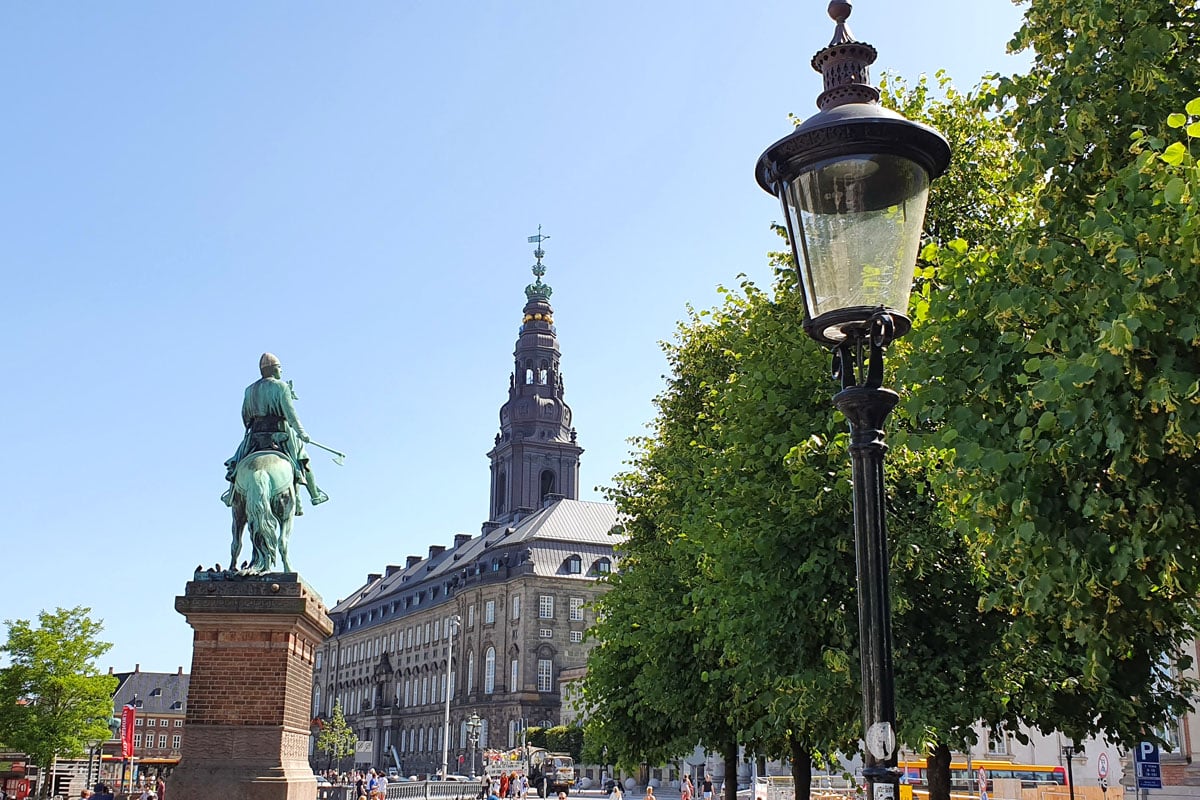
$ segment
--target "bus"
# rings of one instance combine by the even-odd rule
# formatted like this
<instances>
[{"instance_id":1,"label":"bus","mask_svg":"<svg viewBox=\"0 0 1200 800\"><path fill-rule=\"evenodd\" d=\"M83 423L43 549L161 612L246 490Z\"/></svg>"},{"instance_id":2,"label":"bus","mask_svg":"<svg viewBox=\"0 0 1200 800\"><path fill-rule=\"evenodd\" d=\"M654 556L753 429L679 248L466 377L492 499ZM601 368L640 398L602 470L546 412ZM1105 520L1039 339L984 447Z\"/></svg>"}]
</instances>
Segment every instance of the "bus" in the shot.
<instances>
[{"instance_id":1,"label":"bus","mask_svg":"<svg viewBox=\"0 0 1200 800\"><path fill-rule=\"evenodd\" d=\"M954 760L950 766L951 792L978 792L978 771L984 770L989 783L998 780L1020 780L1022 788L1034 788L1053 785L1067 786L1066 767L1059 765L1036 765L997 760L971 760L969 770L967 762ZM925 761L904 761L897 764L902 773L902 779L915 787L927 786L927 769Z\"/></svg>"}]
</instances>

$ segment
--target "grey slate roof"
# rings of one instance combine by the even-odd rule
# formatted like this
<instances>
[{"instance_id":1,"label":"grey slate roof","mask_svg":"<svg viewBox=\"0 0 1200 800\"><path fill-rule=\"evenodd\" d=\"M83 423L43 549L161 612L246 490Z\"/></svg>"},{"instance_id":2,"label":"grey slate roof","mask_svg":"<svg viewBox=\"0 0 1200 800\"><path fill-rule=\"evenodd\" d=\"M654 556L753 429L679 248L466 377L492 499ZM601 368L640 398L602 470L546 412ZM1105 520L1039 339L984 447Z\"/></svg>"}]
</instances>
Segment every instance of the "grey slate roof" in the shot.
<instances>
[{"instance_id":1,"label":"grey slate roof","mask_svg":"<svg viewBox=\"0 0 1200 800\"><path fill-rule=\"evenodd\" d=\"M114 673L120 683L113 697L115 710L134 702L135 696L140 702L139 713L150 714L184 714L190 675L183 673L158 673L135 671L137 672Z\"/></svg>"},{"instance_id":2,"label":"grey slate roof","mask_svg":"<svg viewBox=\"0 0 1200 800\"><path fill-rule=\"evenodd\" d=\"M423 585L433 588L459 577L464 570L490 569L492 558L509 557L508 563L519 563L528 555L536 576L560 576L562 561L574 552L583 558L585 573L598 558L611 556L612 548L620 544L623 538L610 534L619 519L613 504L573 500L563 498L527 516L516 525L496 529L405 567L389 568L389 574L370 576L367 582L333 607L331 614L336 616L409 591ZM432 602L443 602L444 596L432 598Z\"/></svg>"}]
</instances>

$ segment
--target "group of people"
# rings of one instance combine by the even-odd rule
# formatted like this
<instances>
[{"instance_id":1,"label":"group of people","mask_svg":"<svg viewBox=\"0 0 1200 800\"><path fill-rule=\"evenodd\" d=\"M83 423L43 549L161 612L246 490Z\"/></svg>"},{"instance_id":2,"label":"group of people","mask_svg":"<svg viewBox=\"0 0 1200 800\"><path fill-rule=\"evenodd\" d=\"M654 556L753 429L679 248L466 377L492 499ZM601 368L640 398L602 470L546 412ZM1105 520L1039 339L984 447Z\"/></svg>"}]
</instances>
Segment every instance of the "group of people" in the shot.
<instances>
[{"instance_id":1,"label":"group of people","mask_svg":"<svg viewBox=\"0 0 1200 800\"><path fill-rule=\"evenodd\" d=\"M133 798L136 794L139 800L162 800L165 796L165 779L161 774L152 779L148 777L140 778L137 784L131 788L128 797ZM114 795L110 787L102 782L98 782L90 790L86 788L82 789L79 796L80 800L114 800Z\"/></svg>"},{"instance_id":2,"label":"group of people","mask_svg":"<svg viewBox=\"0 0 1200 800\"><path fill-rule=\"evenodd\" d=\"M373 768L366 774L359 772L355 784L357 797L361 800L385 800L388 781L386 774Z\"/></svg>"},{"instance_id":3,"label":"group of people","mask_svg":"<svg viewBox=\"0 0 1200 800\"><path fill-rule=\"evenodd\" d=\"M498 779L485 774L482 779L482 784L480 795L484 800L504 800L508 798L516 798L520 800L527 800L529 789L528 776L515 771L509 773L501 773Z\"/></svg>"},{"instance_id":4,"label":"group of people","mask_svg":"<svg viewBox=\"0 0 1200 800\"><path fill-rule=\"evenodd\" d=\"M690 774L684 776L681 781L680 788L681 800L697 800L697 794L696 789ZM714 787L711 775L706 774L701 781L700 796L699 800L713 800L714 794Z\"/></svg>"}]
</instances>

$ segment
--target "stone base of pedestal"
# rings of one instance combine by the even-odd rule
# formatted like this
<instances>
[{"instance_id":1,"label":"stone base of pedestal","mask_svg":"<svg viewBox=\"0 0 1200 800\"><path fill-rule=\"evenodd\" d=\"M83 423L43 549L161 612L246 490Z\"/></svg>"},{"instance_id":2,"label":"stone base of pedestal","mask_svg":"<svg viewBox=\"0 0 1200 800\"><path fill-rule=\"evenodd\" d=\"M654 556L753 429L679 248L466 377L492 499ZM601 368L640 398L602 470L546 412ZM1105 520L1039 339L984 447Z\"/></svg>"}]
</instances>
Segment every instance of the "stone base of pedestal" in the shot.
<instances>
[{"instance_id":1,"label":"stone base of pedestal","mask_svg":"<svg viewBox=\"0 0 1200 800\"><path fill-rule=\"evenodd\" d=\"M249 579L220 579L199 573L176 601L176 608L194 629L193 654L180 763L167 783L167 795L174 800L310 800L316 796L316 782L307 758L315 648L332 632L332 624L318 595L306 587L294 573L280 573Z\"/></svg>"}]
</instances>

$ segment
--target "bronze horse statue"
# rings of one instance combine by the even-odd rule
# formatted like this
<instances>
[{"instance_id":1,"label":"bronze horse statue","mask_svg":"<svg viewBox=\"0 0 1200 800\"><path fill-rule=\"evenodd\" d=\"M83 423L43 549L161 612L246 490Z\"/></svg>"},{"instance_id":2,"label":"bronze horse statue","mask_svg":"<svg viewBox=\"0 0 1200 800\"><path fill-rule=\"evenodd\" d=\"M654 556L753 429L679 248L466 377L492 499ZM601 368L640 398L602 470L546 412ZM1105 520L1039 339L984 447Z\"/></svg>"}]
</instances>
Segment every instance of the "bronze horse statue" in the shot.
<instances>
[{"instance_id":1,"label":"bronze horse statue","mask_svg":"<svg viewBox=\"0 0 1200 800\"><path fill-rule=\"evenodd\" d=\"M233 519L230 571L250 575L264 574L271 571L278 556L285 572L291 572L287 549L297 505L293 462L285 455L275 451L260 450L247 455L237 465L233 483L232 513ZM241 551L243 531L248 524L249 528L252 557L248 565L239 571L235 568Z\"/></svg>"}]
</instances>

